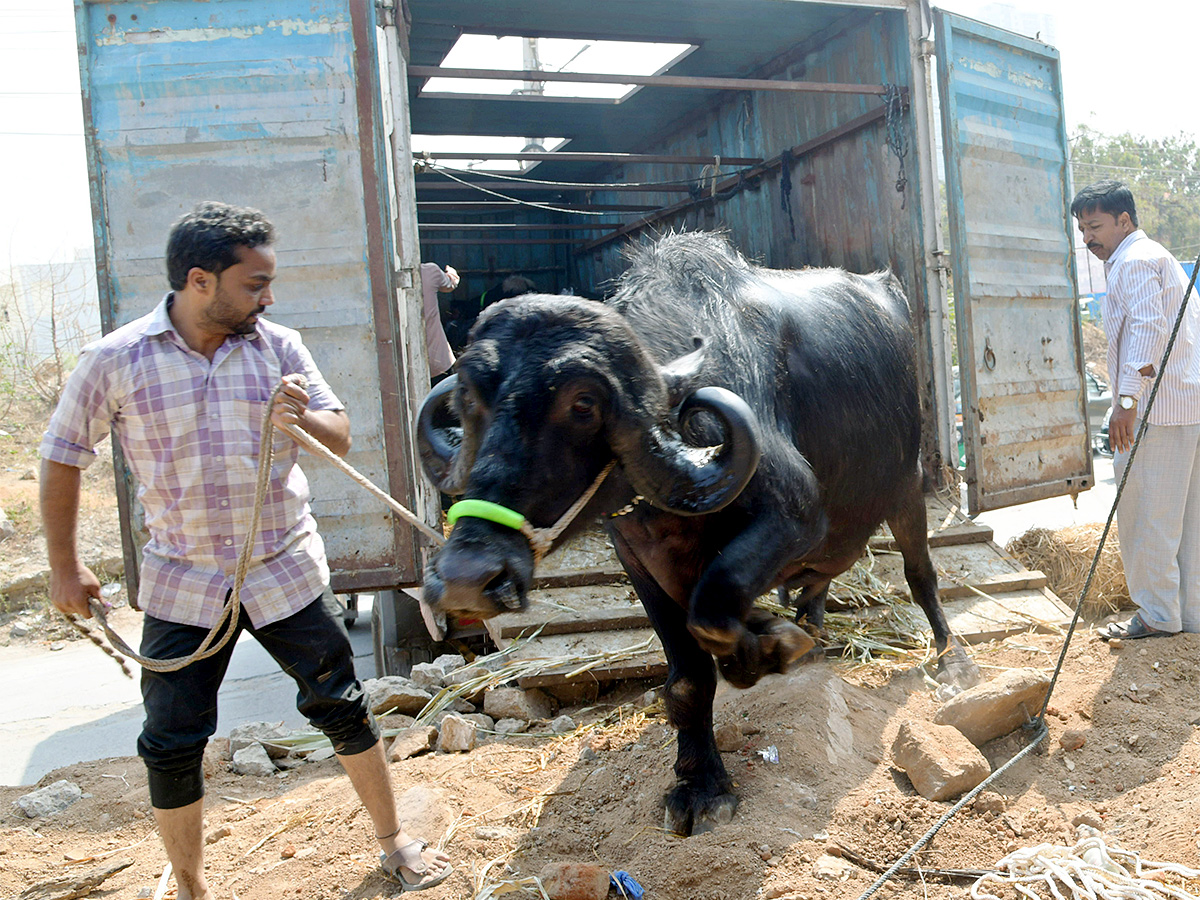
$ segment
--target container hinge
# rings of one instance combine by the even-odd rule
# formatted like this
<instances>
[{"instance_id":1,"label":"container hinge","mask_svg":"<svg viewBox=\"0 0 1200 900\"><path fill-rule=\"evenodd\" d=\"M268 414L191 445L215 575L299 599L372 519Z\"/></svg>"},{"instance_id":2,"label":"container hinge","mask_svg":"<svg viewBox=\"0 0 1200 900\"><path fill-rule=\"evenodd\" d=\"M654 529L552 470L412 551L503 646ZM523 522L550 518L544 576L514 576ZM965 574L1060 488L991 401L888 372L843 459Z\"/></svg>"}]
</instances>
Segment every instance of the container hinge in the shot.
<instances>
[{"instance_id":1,"label":"container hinge","mask_svg":"<svg viewBox=\"0 0 1200 900\"><path fill-rule=\"evenodd\" d=\"M375 0L374 4L376 13L377 26L383 28L394 27L396 23L395 8L395 0Z\"/></svg>"}]
</instances>

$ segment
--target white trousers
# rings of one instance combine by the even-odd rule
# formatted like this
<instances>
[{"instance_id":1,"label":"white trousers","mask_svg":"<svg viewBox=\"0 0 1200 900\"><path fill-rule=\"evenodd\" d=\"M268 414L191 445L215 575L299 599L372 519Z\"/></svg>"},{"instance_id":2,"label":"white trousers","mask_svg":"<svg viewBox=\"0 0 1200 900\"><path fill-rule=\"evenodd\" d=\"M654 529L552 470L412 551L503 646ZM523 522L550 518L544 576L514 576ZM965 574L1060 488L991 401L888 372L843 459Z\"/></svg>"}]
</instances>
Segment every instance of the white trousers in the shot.
<instances>
[{"instance_id":1,"label":"white trousers","mask_svg":"<svg viewBox=\"0 0 1200 900\"><path fill-rule=\"evenodd\" d=\"M1200 632L1200 424L1177 426L1148 426L1141 442L1117 511L1120 552L1131 596L1147 625L1160 630ZM1129 453L1114 454L1114 469L1118 486L1126 469Z\"/></svg>"}]
</instances>

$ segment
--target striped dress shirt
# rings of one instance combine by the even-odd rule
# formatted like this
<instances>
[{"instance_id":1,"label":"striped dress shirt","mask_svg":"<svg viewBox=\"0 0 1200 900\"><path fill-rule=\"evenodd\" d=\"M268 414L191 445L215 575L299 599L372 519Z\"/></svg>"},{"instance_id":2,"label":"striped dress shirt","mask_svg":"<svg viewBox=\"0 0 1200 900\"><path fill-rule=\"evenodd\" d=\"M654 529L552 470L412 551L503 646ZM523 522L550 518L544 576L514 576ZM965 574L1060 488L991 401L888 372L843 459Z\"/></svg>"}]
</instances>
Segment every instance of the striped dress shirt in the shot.
<instances>
[{"instance_id":1,"label":"striped dress shirt","mask_svg":"<svg viewBox=\"0 0 1200 900\"><path fill-rule=\"evenodd\" d=\"M96 458L95 447L112 429L135 478L149 536L140 572L139 606L154 618L210 628L219 616L253 512L262 419L271 394L283 375L299 373L307 377L311 410L343 409L296 332L260 318L252 335L229 335L211 360L188 347L169 320L170 293L151 313L114 331L84 349L39 448L44 459L84 469ZM256 627L283 619L312 602L329 582L325 550L309 507L309 483L297 464L299 447L283 433L275 431L273 467L250 566L241 594L242 605Z\"/></svg>"},{"instance_id":2,"label":"striped dress shirt","mask_svg":"<svg viewBox=\"0 0 1200 900\"><path fill-rule=\"evenodd\" d=\"M1148 364L1157 373L1189 281L1176 258L1159 243L1150 239L1139 229L1125 238L1105 265L1107 292L1102 306L1103 322L1108 341L1108 372L1115 404L1122 394L1139 400L1139 415L1145 407L1155 375L1143 376L1139 371ZM1200 302L1192 295L1148 421L1154 425L1190 425L1200 423Z\"/></svg>"}]
</instances>

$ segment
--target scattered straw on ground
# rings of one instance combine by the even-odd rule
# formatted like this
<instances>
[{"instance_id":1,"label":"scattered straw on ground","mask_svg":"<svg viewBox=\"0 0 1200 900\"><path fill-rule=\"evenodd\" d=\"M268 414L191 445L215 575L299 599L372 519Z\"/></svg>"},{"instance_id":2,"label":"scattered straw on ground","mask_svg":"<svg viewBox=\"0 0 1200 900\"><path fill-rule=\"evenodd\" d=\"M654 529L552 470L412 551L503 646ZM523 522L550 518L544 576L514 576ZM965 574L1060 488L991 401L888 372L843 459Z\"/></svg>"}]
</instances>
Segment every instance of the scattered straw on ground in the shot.
<instances>
[{"instance_id":1,"label":"scattered straw on ground","mask_svg":"<svg viewBox=\"0 0 1200 900\"><path fill-rule=\"evenodd\" d=\"M1073 606L1078 602L1104 527L1102 523L1069 526L1056 531L1036 527L1010 541L1005 548L1028 569L1041 571L1047 576L1049 588L1064 601ZM1115 524L1108 536L1084 605L1084 614L1090 617L1100 617L1132 606L1120 556Z\"/></svg>"}]
</instances>

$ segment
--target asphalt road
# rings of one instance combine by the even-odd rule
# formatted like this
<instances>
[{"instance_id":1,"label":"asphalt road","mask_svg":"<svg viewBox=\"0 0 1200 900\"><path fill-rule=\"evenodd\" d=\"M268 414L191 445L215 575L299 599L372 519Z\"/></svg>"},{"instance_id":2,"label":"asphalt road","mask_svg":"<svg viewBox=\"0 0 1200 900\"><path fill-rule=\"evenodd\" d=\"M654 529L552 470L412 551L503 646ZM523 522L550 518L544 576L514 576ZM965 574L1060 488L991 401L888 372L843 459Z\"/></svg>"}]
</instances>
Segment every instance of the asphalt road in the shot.
<instances>
[{"instance_id":1,"label":"asphalt road","mask_svg":"<svg viewBox=\"0 0 1200 900\"><path fill-rule=\"evenodd\" d=\"M6 648L0 656L0 683L16 687L0 707L0 785L32 785L50 770L88 760L135 754L143 717L138 682L125 677L115 663L87 641L73 641L57 652L47 652L44 647ZM295 709L296 686L249 634L240 635L218 698L219 712L217 735L226 735L237 725L255 721L284 722L288 727L302 728L308 723ZM375 677L370 628L370 598L360 595L359 618L349 630L359 679ZM122 634L135 647L137 634ZM137 678L137 664L130 664Z\"/></svg>"},{"instance_id":2,"label":"asphalt road","mask_svg":"<svg viewBox=\"0 0 1200 900\"><path fill-rule=\"evenodd\" d=\"M0 757L0 785L31 785L52 769L91 759L134 755L143 717L137 683L124 677L113 662L88 643L77 641L52 654L43 648L7 648L0 656L0 684L19 686L0 707L0 733L4 734ZM253 721L281 722L298 729L307 723L294 709L295 686L250 636L241 635L219 697L218 735L227 735L234 726ZM1081 495L1076 506L1067 496L978 515L977 520L994 528L996 542L1001 545L1035 525L1052 528L1106 520L1115 494L1111 459L1094 457L1095 487ZM360 597L359 621L350 630L359 678L374 677L370 627L370 597Z\"/></svg>"}]
</instances>

